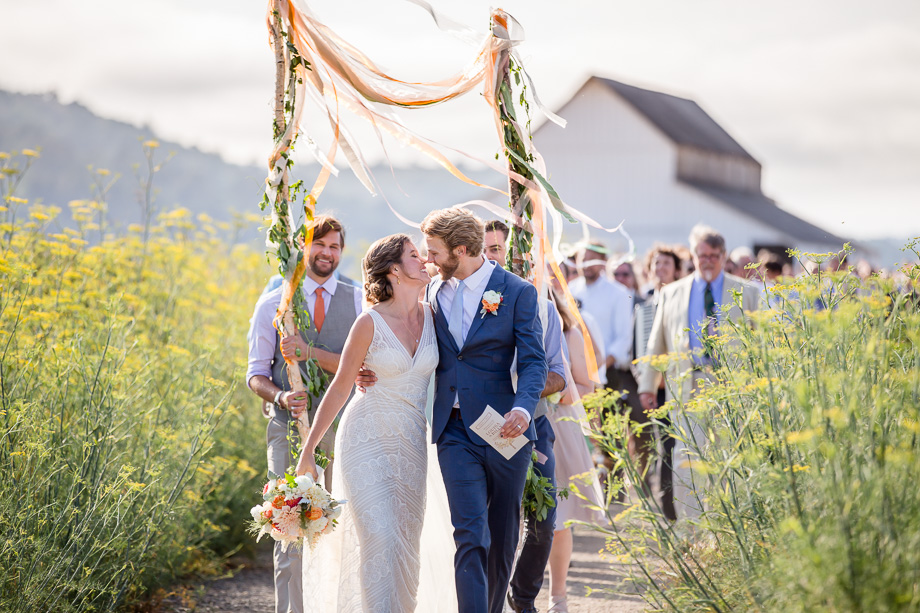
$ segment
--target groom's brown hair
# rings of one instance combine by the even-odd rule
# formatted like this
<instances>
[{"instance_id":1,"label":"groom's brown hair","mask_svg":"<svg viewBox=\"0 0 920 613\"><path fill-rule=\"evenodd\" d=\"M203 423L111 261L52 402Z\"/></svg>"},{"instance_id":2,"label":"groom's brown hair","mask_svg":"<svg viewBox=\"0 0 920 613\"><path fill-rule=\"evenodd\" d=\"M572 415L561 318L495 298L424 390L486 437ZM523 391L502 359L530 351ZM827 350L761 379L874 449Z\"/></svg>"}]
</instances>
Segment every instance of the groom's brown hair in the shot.
<instances>
[{"instance_id":1,"label":"groom's brown hair","mask_svg":"<svg viewBox=\"0 0 920 613\"><path fill-rule=\"evenodd\" d=\"M451 252L461 245L466 247L467 255L473 257L480 255L484 246L485 234L483 222L472 213L465 209L457 208L450 208L433 211L428 214L421 224L420 228L423 234L441 239Z\"/></svg>"}]
</instances>

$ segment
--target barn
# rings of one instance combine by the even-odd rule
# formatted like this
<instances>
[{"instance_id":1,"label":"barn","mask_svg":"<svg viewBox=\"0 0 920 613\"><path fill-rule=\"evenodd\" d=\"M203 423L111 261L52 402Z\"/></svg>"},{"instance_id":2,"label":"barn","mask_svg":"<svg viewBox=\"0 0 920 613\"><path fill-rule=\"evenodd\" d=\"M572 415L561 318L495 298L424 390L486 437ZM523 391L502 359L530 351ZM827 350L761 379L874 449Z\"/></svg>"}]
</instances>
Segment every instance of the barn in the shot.
<instances>
[{"instance_id":1,"label":"barn","mask_svg":"<svg viewBox=\"0 0 920 613\"><path fill-rule=\"evenodd\" d=\"M694 101L592 75L557 112L568 121L565 130L547 121L534 132L534 142L546 161L552 184L568 203L609 226L622 220L640 255L655 242L686 243L689 231L696 223L707 223L723 233L730 249L745 245L756 252L763 248L783 253L791 246L809 252L838 251L847 240L793 215L762 192L761 184L762 165ZM612 236L592 231L593 236L622 251L626 244L622 236Z\"/></svg>"}]
</instances>

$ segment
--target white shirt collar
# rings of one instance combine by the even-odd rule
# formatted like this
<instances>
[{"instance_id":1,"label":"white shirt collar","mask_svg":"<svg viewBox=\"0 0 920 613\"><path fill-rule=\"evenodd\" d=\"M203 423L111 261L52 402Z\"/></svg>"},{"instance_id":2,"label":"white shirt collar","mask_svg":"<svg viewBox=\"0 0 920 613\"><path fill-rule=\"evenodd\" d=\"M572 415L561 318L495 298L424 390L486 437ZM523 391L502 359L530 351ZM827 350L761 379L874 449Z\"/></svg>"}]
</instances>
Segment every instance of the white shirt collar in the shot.
<instances>
[{"instance_id":1,"label":"white shirt collar","mask_svg":"<svg viewBox=\"0 0 920 613\"><path fill-rule=\"evenodd\" d=\"M473 273L463 280L465 288L470 291L475 291L481 288L482 290L480 293L484 292L484 288L492 274L496 263L490 260L483 258L483 264ZM459 283L459 279L452 277L448 282L455 291Z\"/></svg>"},{"instance_id":2,"label":"white shirt collar","mask_svg":"<svg viewBox=\"0 0 920 613\"><path fill-rule=\"evenodd\" d=\"M316 289L321 286L308 275L305 274L302 286L305 297L315 293ZM334 295L338 283L334 276L331 276L322 284L323 290L331 296Z\"/></svg>"}]
</instances>

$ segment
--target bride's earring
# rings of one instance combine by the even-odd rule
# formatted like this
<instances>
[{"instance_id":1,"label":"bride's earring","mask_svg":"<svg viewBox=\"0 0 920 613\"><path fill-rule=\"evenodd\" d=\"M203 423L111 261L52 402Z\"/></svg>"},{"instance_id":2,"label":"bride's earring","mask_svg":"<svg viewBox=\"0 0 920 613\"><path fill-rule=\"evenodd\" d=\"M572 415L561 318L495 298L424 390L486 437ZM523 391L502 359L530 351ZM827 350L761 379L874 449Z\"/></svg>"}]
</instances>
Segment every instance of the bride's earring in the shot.
<instances>
[{"instance_id":1,"label":"bride's earring","mask_svg":"<svg viewBox=\"0 0 920 613\"><path fill-rule=\"evenodd\" d=\"M398 274L398 270L394 269L393 272L396 277L397 283L399 286L400 282L399 276Z\"/></svg>"}]
</instances>

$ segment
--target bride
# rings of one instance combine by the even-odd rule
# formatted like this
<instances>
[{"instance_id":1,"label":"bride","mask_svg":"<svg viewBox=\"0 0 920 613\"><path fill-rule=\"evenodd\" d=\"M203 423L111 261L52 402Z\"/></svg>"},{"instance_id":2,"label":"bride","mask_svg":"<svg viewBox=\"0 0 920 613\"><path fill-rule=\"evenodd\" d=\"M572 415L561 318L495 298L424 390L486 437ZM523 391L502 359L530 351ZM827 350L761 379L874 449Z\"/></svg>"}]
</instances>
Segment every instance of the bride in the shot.
<instances>
[{"instance_id":1,"label":"bride","mask_svg":"<svg viewBox=\"0 0 920 613\"><path fill-rule=\"evenodd\" d=\"M434 324L429 307L418 300L429 279L424 261L408 235L398 234L375 241L363 260L366 299L374 305L358 317L349 333L338 370L318 409L297 466L297 474L318 475L313 452L348 397L357 374L363 363L377 374L379 381L349 402L338 425L332 492L347 500L337 528L321 540L314 552L304 551L303 574L305 612L373 612L456 611L456 598L445 598L445 587L454 593L453 554L455 550L443 482L436 466L429 468L429 456L438 461L427 443L425 407L430 379L439 359Z\"/></svg>"}]
</instances>

